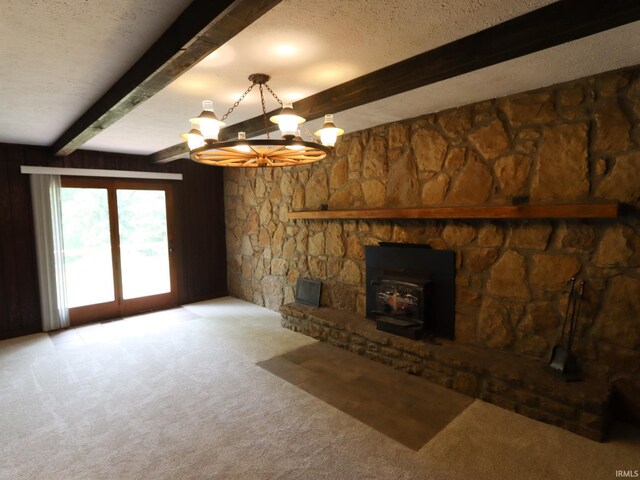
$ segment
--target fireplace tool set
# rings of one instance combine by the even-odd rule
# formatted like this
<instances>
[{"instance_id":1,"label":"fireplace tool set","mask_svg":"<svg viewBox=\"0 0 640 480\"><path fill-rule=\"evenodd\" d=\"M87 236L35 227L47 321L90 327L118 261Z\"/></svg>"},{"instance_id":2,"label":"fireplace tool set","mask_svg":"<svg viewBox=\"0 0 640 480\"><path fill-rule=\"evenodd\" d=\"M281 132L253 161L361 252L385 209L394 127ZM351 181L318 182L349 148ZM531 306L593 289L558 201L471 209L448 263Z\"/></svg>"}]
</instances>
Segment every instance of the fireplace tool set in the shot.
<instances>
[{"instance_id":1,"label":"fireplace tool set","mask_svg":"<svg viewBox=\"0 0 640 480\"><path fill-rule=\"evenodd\" d=\"M563 322L561 335L559 344L554 346L551 353L551 359L549 364L544 368L549 372L561 378L566 381L577 381L583 379L583 375L572 349L574 338L584 293L585 282L581 281L579 289L575 287L576 278L571 278L569 282L568 295L567 305ZM567 321L569 321L569 327L568 332L566 332Z\"/></svg>"}]
</instances>

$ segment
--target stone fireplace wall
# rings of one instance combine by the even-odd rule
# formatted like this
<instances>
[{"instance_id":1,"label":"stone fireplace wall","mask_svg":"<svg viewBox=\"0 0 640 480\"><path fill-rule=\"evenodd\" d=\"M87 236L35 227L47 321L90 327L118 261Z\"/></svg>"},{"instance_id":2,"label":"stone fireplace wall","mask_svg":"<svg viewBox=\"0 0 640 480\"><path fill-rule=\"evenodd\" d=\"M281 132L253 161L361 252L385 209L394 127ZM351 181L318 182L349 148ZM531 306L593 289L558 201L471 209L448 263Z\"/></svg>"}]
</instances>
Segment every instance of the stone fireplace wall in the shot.
<instances>
[{"instance_id":1,"label":"stone fireplace wall","mask_svg":"<svg viewBox=\"0 0 640 480\"><path fill-rule=\"evenodd\" d=\"M575 346L589 373L614 380L626 400L640 397L640 226L636 211L611 220L331 221L287 220L289 210L318 209L325 203L332 209L458 205L510 204L514 197L529 197L531 203L617 200L638 208L640 196L640 67L633 67L529 92L470 105L345 135L330 158L309 166L280 169L225 169L225 195L229 290L232 295L277 310L281 304L293 301L295 281L300 276L323 280L322 304L363 314L365 310L364 246L386 241L429 244L436 249L449 249L457 252L456 297L456 340L544 358L558 340L566 302L563 290L572 275L588 282Z\"/></svg>"}]
</instances>

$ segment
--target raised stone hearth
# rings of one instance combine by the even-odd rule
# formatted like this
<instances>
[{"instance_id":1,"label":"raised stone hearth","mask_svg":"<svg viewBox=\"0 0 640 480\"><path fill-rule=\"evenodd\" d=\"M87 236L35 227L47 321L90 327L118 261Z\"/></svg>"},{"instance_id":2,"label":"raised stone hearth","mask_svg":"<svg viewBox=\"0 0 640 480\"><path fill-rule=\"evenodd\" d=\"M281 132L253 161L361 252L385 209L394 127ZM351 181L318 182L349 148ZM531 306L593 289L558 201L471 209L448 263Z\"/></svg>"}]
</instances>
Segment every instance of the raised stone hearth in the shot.
<instances>
[{"instance_id":1,"label":"raised stone hearth","mask_svg":"<svg viewBox=\"0 0 640 480\"><path fill-rule=\"evenodd\" d=\"M542 362L507 352L443 340L432 343L414 340L392 335L376 330L375 323L357 314L329 308L317 308L294 303L280 307L283 327L293 330L415 375L419 375L435 383L514 411L526 416L566 429L594 440L603 441L609 424L611 388L606 382L593 380L571 383L567 383L543 371Z\"/></svg>"}]
</instances>

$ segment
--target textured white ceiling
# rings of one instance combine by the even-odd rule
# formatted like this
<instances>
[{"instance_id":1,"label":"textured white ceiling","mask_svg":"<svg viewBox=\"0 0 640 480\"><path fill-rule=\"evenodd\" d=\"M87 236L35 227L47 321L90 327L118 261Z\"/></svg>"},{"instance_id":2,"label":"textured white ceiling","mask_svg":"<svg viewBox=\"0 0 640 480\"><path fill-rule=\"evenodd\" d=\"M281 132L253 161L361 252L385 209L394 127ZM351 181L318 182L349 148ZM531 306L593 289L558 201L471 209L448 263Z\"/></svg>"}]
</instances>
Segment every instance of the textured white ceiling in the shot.
<instances>
[{"instance_id":1,"label":"textured white ceiling","mask_svg":"<svg viewBox=\"0 0 640 480\"><path fill-rule=\"evenodd\" d=\"M151 153L180 142L179 133L189 128L187 119L199 113L201 99L212 98L217 115L222 116L250 83L246 76L257 71L272 75L271 86L283 100L296 100L552 3L548 0L455 0L443 1L405 0L284 0L280 4L152 98L87 143L83 148L118 152ZM0 142L49 145L124 72L129 68L188 4L188 0L26 1L5 0L0 25L0 41L3 64L10 67L0 72ZM349 132L494 97L498 97L629 65L640 63L640 22L619 28L337 114L335 120ZM259 114L259 97L254 91L227 120L230 125ZM274 100L266 98L269 111L277 106ZM321 121L310 122L310 131Z\"/></svg>"},{"instance_id":2,"label":"textured white ceiling","mask_svg":"<svg viewBox=\"0 0 640 480\"><path fill-rule=\"evenodd\" d=\"M122 75L126 72L169 26L191 1L183 0L3 0L0 5L0 142L46 145L50 145Z\"/></svg>"},{"instance_id":3,"label":"textured white ceiling","mask_svg":"<svg viewBox=\"0 0 640 480\"><path fill-rule=\"evenodd\" d=\"M553 2L546 0L452 0L445 2L413 0L323 0L322 6L309 0L285 0L164 90L87 143L83 148L150 153L180 142L179 133L189 129L188 119L200 113L202 99L213 99L215 112L221 117L250 84L247 78L250 73L261 72L272 75L270 85L283 100L294 101L484 29ZM236 123L259 114L259 96L253 92L229 118L227 124ZM275 100L267 99L267 110L277 108ZM140 142L139 129L144 124L144 143Z\"/></svg>"}]
</instances>

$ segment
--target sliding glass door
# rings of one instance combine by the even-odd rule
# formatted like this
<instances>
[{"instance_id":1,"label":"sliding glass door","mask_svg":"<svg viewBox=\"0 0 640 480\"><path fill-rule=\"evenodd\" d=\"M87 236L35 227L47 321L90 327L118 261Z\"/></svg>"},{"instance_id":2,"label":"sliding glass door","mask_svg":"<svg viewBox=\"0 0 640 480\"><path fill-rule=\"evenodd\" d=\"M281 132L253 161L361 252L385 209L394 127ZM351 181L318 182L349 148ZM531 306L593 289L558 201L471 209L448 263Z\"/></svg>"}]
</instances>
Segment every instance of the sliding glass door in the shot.
<instances>
[{"instance_id":1,"label":"sliding glass door","mask_svg":"<svg viewBox=\"0 0 640 480\"><path fill-rule=\"evenodd\" d=\"M75 325L178 305L173 245L172 196L171 184L167 182L149 182L67 177L62 179L62 215L67 291L71 324Z\"/></svg>"}]
</instances>

